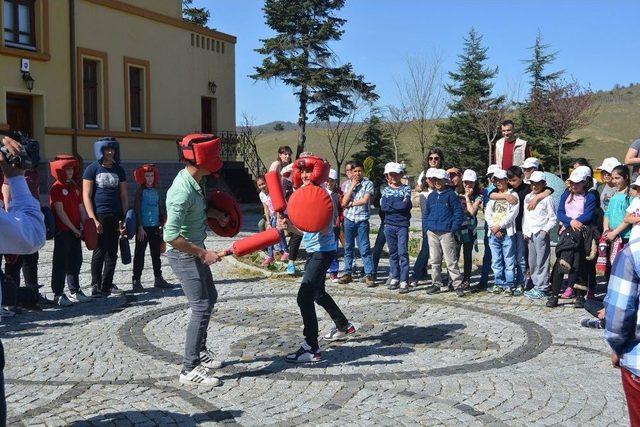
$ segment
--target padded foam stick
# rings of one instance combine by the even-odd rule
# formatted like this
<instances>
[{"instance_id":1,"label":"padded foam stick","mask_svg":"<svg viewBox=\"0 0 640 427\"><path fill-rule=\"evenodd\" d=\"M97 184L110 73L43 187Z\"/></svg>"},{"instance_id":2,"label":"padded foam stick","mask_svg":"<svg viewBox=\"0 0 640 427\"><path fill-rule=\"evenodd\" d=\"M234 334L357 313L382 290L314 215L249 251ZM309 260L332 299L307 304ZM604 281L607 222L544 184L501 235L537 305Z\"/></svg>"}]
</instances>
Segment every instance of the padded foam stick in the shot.
<instances>
[{"instance_id":1,"label":"padded foam stick","mask_svg":"<svg viewBox=\"0 0 640 427\"><path fill-rule=\"evenodd\" d=\"M137 230L137 220L134 209L129 209L126 213L125 219L125 223L126 235L127 239L132 239L136 236Z\"/></svg>"},{"instance_id":2,"label":"padded foam stick","mask_svg":"<svg viewBox=\"0 0 640 427\"><path fill-rule=\"evenodd\" d=\"M280 241L280 234L278 230L274 228L269 229L264 231L242 239L235 241L230 249L217 253L221 256L233 255L238 256L243 256L263 249L269 246L272 246L276 244Z\"/></svg>"},{"instance_id":3,"label":"padded foam stick","mask_svg":"<svg viewBox=\"0 0 640 427\"><path fill-rule=\"evenodd\" d=\"M91 251L95 250L98 245L98 234L97 229L95 223L91 218L87 218L83 224L83 228L82 237L85 243L86 248Z\"/></svg>"},{"instance_id":4,"label":"padded foam stick","mask_svg":"<svg viewBox=\"0 0 640 427\"><path fill-rule=\"evenodd\" d=\"M272 171L265 174L265 179L266 183L272 203L273 208L275 212L281 213L285 211L287 206L282 184L281 178L279 173L275 171Z\"/></svg>"},{"instance_id":5,"label":"padded foam stick","mask_svg":"<svg viewBox=\"0 0 640 427\"><path fill-rule=\"evenodd\" d=\"M122 264L126 265L130 264L132 260L128 237L124 236L119 239L119 244L121 260Z\"/></svg>"},{"instance_id":6,"label":"padded foam stick","mask_svg":"<svg viewBox=\"0 0 640 427\"><path fill-rule=\"evenodd\" d=\"M307 185L296 190L289 199L287 212L290 220L298 229L307 232L318 232L327 228L332 220L333 214L333 204L326 190L315 185Z\"/></svg>"}]
</instances>

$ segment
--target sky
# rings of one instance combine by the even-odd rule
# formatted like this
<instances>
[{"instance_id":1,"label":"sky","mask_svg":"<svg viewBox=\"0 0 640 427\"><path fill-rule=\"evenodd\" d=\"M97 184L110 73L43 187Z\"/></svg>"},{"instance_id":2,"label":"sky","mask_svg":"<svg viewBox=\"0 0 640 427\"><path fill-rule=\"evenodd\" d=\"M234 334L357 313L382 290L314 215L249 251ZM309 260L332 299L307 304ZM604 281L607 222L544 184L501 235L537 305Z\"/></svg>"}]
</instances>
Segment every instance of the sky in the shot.
<instances>
[{"instance_id":1,"label":"sky","mask_svg":"<svg viewBox=\"0 0 640 427\"><path fill-rule=\"evenodd\" d=\"M557 59L548 71L565 70L566 75L595 90L610 89L616 84L626 85L640 81L640 1L636 0L393 0L347 0L345 7L335 14L347 20L343 39L331 44L341 63L351 62L356 72L365 76L366 80L376 85L380 106L397 105L399 101L396 83L406 76L408 59L414 57L428 57L439 51L445 72L456 69L457 56L462 52L463 40L473 26L483 37L483 45L489 49L487 65L500 68L494 83L496 93L513 92L512 87L519 87L523 95L528 89L523 60L531 57L531 48L539 31L552 52L557 51ZM297 121L297 104L292 88L276 82L256 82L248 77L263 60L254 50L261 45L260 40L274 34L265 24L261 0L195 0L194 5L207 7L211 13L210 27L236 36L236 115L239 123L244 112L257 124L275 121Z\"/></svg>"}]
</instances>

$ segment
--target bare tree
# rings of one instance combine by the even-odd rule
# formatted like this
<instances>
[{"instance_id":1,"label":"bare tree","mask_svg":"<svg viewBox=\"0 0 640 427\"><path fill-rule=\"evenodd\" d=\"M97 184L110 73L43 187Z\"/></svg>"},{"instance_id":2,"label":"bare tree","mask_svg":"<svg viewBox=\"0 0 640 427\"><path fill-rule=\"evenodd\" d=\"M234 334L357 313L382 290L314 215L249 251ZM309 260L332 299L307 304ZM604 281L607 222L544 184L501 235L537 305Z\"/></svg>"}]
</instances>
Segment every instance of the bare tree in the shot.
<instances>
[{"instance_id":1,"label":"bare tree","mask_svg":"<svg viewBox=\"0 0 640 427\"><path fill-rule=\"evenodd\" d=\"M254 125L255 121L254 117L250 116L245 112L243 112L240 127L241 131L248 139L251 144L255 146L255 143L258 137L263 133L262 130L256 130Z\"/></svg>"},{"instance_id":2,"label":"bare tree","mask_svg":"<svg viewBox=\"0 0 640 427\"><path fill-rule=\"evenodd\" d=\"M589 88L585 88L575 81L557 81L549 84L546 90L533 100L531 107L532 116L535 121L546 129L551 143L557 146L559 174L562 178L562 157L565 147L577 144L570 141L570 133L587 125L596 117L599 108L594 94Z\"/></svg>"},{"instance_id":3,"label":"bare tree","mask_svg":"<svg viewBox=\"0 0 640 427\"><path fill-rule=\"evenodd\" d=\"M441 53L435 53L429 57L412 57L407 60L408 75L400 81L396 82L397 89L400 97L401 107L408 113L409 126L413 131L419 145L423 159L436 129L435 122L444 116L446 109L445 91L443 86L442 57Z\"/></svg>"},{"instance_id":4,"label":"bare tree","mask_svg":"<svg viewBox=\"0 0 640 427\"><path fill-rule=\"evenodd\" d=\"M324 122L327 139L336 163L337 170L340 171L341 167L345 160L351 153L360 140L360 136L365 128L362 123L358 121L361 118L362 114L370 105L358 92L352 92L350 95L353 107L348 110L348 114L344 116L338 117L333 121L328 120ZM340 174L338 174L338 182L340 178Z\"/></svg>"},{"instance_id":5,"label":"bare tree","mask_svg":"<svg viewBox=\"0 0 640 427\"><path fill-rule=\"evenodd\" d=\"M509 103L505 101L503 97L487 99L484 100L477 97L469 97L464 102L465 108L471 117L472 121L474 127L485 136L488 149L488 164L492 164L493 154L493 145L500 132L500 125L506 119L510 109Z\"/></svg>"},{"instance_id":6,"label":"bare tree","mask_svg":"<svg viewBox=\"0 0 640 427\"><path fill-rule=\"evenodd\" d=\"M394 147L394 154L395 162L399 162L399 137L408 125L408 120L409 116L407 110L401 106L394 106L390 105L385 108L386 112L385 119L383 123L384 127L391 137Z\"/></svg>"}]
</instances>

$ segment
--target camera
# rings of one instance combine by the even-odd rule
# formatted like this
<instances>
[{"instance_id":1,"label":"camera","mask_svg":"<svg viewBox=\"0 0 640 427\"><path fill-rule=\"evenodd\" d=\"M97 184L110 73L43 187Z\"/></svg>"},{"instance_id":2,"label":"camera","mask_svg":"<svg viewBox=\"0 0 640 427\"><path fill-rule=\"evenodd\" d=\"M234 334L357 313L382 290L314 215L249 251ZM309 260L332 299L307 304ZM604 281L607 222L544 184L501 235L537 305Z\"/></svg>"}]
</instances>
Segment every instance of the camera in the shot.
<instances>
[{"instance_id":1,"label":"camera","mask_svg":"<svg viewBox=\"0 0 640 427\"><path fill-rule=\"evenodd\" d=\"M22 132L0 132L0 136L7 136L20 143L22 147L19 153L15 155L11 154L6 146L1 146L0 151L4 155L7 162L12 166L19 169L27 170L32 168L39 163L39 144L37 140L32 139L26 134Z\"/></svg>"}]
</instances>

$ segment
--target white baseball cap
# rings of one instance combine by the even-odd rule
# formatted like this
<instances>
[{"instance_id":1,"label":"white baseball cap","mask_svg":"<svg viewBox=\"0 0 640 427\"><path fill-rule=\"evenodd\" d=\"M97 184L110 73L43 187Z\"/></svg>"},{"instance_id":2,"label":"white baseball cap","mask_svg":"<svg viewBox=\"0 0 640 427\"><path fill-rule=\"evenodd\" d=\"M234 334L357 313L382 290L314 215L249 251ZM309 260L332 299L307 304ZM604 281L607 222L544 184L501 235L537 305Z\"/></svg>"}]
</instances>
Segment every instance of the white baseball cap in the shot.
<instances>
[{"instance_id":1,"label":"white baseball cap","mask_svg":"<svg viewBox=\"0 0 640 427\"><path fill-rule=\"evenodd\" d=\"M447 172L443 169L435 169L433 172L432 178L444 180L449 180L449 176Z\"/></svg>"},{"instance_id":2,"label":"white baseball cap","mask_svg":"<svg viewBox=\"0 0 640 427\"><path fill-rule=\"evenodd\" d=\"M329 174L329 179L336 180L338 179L338 174L336 170L332 169L330 169Z\"/></svg>"},{"instance_id":3,"label":"white baseball cap","mask_svg":"<svg viewBox=\"0 0 640 427\"><path fill-rule=\"evenodd\" d=\"M404 173L404 169L402 164L394 162L388 162L385 166L384 170L384 174L393 173L401 174Z\"/></svg>"},{"instance_id":4,"label":"white baseball cap","mask_svg":"<svg viewBox=\"0 0 640 427\"><path fill-rule=\"evenodd\" d=\"M496 164L491 164L487 169L486 175L491 175L495 173L496 171L500 169L500 167Z\"/></svg>"},{"instance_id":5,"label":"white baseball cap","mask_svg":"<svg viewBox=\"0 0 640 427\"><path fill-rule=\"evenodd\" d=\"M539 169L540 163L538 159L534 157L533 157L526 158L521 167L523 169L528 169L532 168Z\"/></svg>"},{"instance_id":6,"label":"white baseball cap","mask_svg":"<svg viewBox=\"0 0 640 427\"><path fill-rule=\"evenodd\" d=\"M436 170L437 172L437 168L429 168L426 172L425 177L428 178L434 178L434 174Z\"/></svg>"},{"instance_id":7,"label":"white baseball cap","mask_svg":"<svg viewBox=\"0 0 640 427\"><path fill-rule=\"evenodd\" d=\"M633 187L640 187L640 176L638 176L635 181L630 185Z\"/></svg>"},{"instance_id":8,"label":"white baseball cap","mask_svg":"<svg viewBox=\"0 0 640 427\"><path fill-rule=\"evenodd\" d=\"M462 177L462 181L467 181L476 182L477 180L477 174L474 170L468 169L467 168L464 172Z\"/></svg>"},{"instance_id":9,"label":"white baseball cap","mask_svg":"<svg viewBox=\"0 0 640 427\"><path fill-rule=\"evenodd\" d=\"M531 183L532 182L541 182L546 181L546 178L544 172L539 171L535 170L531 175L529 179Z\"/></svg>"},{"instance_id":10,"label":"white baseball cap","mask_svg":"<svg viewBox=\"0 0 640 427\"><path fill-rule=\"evenodd\" d=\"M507 179L507 173L506 171L501 169L497 169L493 174L493 179Z\"/></svg>"},{"instance_id":11,"label":"white baseball cap","mask_svg":"<svg viewBox=\"0 0 640 427\"><path fill-rule=\"evenodd\" d=\"M598 167L597 168L597 169L605 171L611 174L614 168L617 166L621 165L621 162L616 158L614 157L604 158L602 165Z\"/></svg>"},{"instance_id":12,"label":"white baseball cap","mask_svg":"<svg viewBox=\"0 0 640 427\"><path fill-rule=\"evenodd\" d=\"M583 181L587 178L592 176L590 168L586 166L579 166L572 171L568 180L574 183L578 183Z\"/></svg>"}]
</instances>

